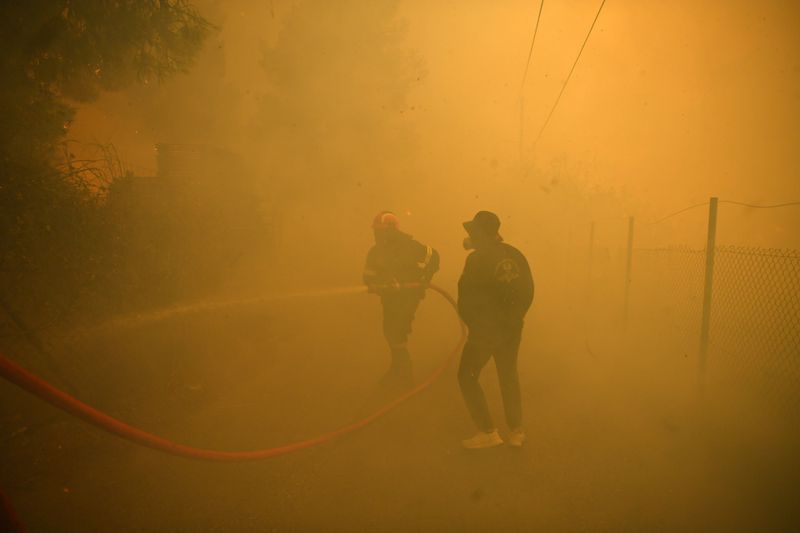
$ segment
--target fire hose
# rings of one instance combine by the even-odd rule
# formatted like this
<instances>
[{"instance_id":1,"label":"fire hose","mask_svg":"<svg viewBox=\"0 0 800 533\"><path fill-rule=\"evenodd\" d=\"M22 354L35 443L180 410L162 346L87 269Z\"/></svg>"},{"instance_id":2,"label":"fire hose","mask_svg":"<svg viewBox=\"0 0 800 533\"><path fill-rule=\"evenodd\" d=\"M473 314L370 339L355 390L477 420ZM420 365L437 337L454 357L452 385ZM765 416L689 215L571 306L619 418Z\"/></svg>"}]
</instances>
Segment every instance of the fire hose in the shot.
<instances>
[{"instance_id":1,"label":"fire hose","mask_svg":"<svg viewBox=\"0 0 800 533\"><path fill-rule=\"evenodd\" d=\"M329 432L304 440L291 443L281 446L249 451L228 451L198 448L172 441L130 425L107 414L81 401L47 382L6 357L0 353L0 376L26 391L60 409L99 428L136 444L181 457L204 460L231 462L265 459L289 453L325 443L366 426L432 385L442 374L459 353L466 339L466 327L460 320L460 338L445 361L424 381L368 416ZM426 286L441 295L457 312L456 302L448 292L434 284ZM404 285L403 288L418 288L418 285Z\"/></svg>"}]
</instances>

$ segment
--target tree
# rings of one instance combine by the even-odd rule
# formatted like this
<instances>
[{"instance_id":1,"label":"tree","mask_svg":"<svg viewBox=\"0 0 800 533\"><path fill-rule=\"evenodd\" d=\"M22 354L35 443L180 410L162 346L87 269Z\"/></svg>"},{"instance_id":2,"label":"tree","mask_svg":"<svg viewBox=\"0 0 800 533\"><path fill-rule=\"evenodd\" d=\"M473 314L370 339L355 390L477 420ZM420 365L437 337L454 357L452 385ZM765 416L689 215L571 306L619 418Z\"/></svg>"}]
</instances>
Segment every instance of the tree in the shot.
<instances>
[{"instance_id":1,"label":"tree","mask_svg":"<svg viewBox=\"0 0 800 533\"><path fill-rule=\"evenodd\" d=\"M89 102L103 90L118 90L137 82L151 83L187 69L211 27L187 0L30 0L0 3L0 39L4 52L0 57L0 241L1 298L26 304L34 314L41 314L49 307L64 307L95 277L100 266L98 241L105 230L98 207L98 200L78 186L85 175L59 159L59 144L67 133L73 112L70 101Z\"/></svg>"}]
</instances>

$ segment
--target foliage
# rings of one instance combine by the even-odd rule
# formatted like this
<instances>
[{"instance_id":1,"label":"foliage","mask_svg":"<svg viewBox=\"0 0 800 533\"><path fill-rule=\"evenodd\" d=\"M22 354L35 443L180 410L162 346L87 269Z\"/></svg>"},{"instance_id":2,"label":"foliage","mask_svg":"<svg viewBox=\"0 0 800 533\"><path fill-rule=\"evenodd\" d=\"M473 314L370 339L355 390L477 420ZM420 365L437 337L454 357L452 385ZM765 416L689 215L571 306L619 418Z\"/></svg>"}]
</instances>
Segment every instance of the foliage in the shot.
<instances>
[{"instance_id":1,"label":"foliage","mask_svg":"<svg viewBox=\"0 0 800 533\"><path fill-rule=\"evenodd\" d=\"M121 89L133 83L157 81L187 69L211 27L186 0L29 0L0 3L0 39L4 52L0 57L0 243L0 298L37 316L66 314L81 291L94 282L105 265L104 247L113 232L95 190L119 174L119 169L108 165L108 153L100 161L76 166L61 154L63 139L73 115L70 101L92 101L101 91Z\"/></svg>"}]
</instances>

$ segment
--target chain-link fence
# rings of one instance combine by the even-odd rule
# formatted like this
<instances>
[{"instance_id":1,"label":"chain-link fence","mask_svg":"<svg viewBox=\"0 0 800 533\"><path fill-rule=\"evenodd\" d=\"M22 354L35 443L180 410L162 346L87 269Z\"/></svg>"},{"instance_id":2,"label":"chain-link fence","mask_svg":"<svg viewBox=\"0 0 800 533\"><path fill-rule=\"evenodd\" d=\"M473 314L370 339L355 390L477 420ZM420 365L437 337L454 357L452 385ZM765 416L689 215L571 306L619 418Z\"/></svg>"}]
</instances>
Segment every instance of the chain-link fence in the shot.
<instances>
[{"instance_id":1,"label":"chain-link fence","mask_svg":"<svg viewBox=\"0 0 800 533\"><path fill-rule=\"evenodd\" d=\"M675 247L633 250L631 281L631 299L630 306L633 324L637 327L647 329L649 335L655 337L661 345L667 343L682 354L693 353L697 349L700 330L700 319L702 311L703 279L705 255L703 250L696 250L683 246Z\"/></svg>"},{"instance_id":2,"label":"chain-link fence","mask_svg":"<svg viewBox=\"0 0 800 533\"><path fill-rule=\"evenodd\" d=\"M631 259L626 291L619 290L619 299L626 310L628 334L641 340L639 348L677 358L699 358L700 382L717 384L754 394L795 414L800 413L800 250L771 249L755 247L715 246L710 257L705 249L680 246L649 248L634 243L631 221L628 253ZM622 277L618 272L608 279L610 286L619 287L615 280ZM708 283L712 288L709 299L703 299ZM709 242L713 243L714 224L710 224ZM709 343L702 342L705 332ZM704 331L704 315L708 325Z\"/></svg>"},{"instance_id":3,"label":"chain-link fence","mask_svg":"<svg viewBox=\"0 0 800 533\"><path fill-rule=\"evenodd\" d=\"M736 247L718 247L715 256L715 273L710 331L710 353L714 367L731 371L740 379L754 386L782 403L797 404L800 399L800 251Z\"/></svg>"}]
</instances>

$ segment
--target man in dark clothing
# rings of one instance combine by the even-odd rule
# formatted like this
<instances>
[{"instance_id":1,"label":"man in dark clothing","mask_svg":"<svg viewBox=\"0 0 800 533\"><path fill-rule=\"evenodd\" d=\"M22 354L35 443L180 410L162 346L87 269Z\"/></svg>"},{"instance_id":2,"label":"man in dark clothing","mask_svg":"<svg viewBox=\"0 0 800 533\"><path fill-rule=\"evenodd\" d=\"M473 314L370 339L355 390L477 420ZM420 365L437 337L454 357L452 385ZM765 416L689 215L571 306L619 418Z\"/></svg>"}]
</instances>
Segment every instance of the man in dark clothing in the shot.
<instances>
[{"instance_id":1,"label":"man in dark clothing","mask_svg":"<svg viewBox=\"0 0 800 533\"><path fill-rule=\"evenodd\" d=\"M534 285L530 269L526 259L520 251L504 242L499 234L500 220L493 212L479 211L472 220L463 224L469 236L464 242L465 248L475 250L468 256L458 287L458 307L462 319L469 329L469 336L462 353L458 374L459 384L468 409L479 431L475 436L463 441L464 447L472 449L487 448L502 444L502 439L493 423L479 379L480 372L490 358L494 357L502 395L506 419L510 430L509 445L522 446L525 436L522 426L520 389L517 368L517 357L525 315L533 301Z\"/></svg>"},{"instance_id":2,"label":"man in dark clothing","mask_svg":"<svg viewBox=\"0 0 800 533\"><path fill-rule=\"evenodd\" d=\"M378 214L373 221L375 244L368 252L363 278L370 291L380 295L383 311L383 332L391 350L391 364L390 369L382 380L384 384L407 386L412 383L411 361L407 347L407 341L416 310L425 293L425 286L439 269L439 254L429 246L424 245L399 230L399 220L395 214L386 211ZM404 287L403 284L415 284L417 287Z\"/></svg>"}]
</instances>

